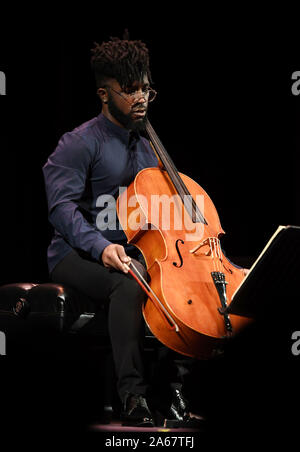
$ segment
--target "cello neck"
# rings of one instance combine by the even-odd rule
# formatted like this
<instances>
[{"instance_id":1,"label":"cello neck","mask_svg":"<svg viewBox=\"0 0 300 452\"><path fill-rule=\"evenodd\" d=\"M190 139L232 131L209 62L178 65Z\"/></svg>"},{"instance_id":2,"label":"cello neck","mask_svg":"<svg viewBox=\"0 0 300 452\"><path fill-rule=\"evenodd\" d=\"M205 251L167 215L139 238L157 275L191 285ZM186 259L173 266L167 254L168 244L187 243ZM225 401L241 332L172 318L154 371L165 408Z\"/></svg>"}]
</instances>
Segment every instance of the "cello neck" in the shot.
<instances>
[{"instance_id":1,"label":"cello neck","mask_svg":"<svg viewBox=\"0 0 300 452\"><path fill-rule=\"evenodd\" d=\"M149 120L147 118L146 125L146 130L150 140L156 152L172 182L177 192L188 211L191 218L194 223L199 222L207 224L207 223L204 217L180 176L178 171L175 166L171 158L167 152L153 128Z\"/></svg>"}]
</instances>

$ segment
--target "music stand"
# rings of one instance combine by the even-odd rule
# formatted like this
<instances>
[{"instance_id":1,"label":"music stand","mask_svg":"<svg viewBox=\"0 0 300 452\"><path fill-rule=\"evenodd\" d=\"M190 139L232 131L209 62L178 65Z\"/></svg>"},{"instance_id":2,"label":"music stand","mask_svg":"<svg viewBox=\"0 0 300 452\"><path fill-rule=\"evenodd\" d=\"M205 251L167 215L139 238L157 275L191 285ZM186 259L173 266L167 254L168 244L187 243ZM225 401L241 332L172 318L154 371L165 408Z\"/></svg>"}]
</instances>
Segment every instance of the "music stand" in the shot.
<instances>
[{"instance_id":1,"label":"music stand","mask_svg":"<svg viewBox=\"0 0 300 452\"><path fill-rule=\"evenodd\" d=\"M259 256L250 269L250 271L233 295L231 303L222 312L256 319L269 313L274 317L278 314L279 319L281 314L286 315L285 313L291 306L291 302L299 311L300 305L299 283L300 279L300 227L296 226L279 226Z\"/></svg>"}]
</instances>

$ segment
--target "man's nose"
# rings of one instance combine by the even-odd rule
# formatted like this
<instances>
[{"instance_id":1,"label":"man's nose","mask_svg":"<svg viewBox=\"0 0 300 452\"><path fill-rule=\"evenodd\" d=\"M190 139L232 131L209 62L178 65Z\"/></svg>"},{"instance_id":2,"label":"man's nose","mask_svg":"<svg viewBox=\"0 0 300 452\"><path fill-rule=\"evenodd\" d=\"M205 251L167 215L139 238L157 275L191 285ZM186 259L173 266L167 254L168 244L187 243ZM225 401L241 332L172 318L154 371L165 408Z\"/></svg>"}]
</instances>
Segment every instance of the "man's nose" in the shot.
<instances>
[{"instance_id":1,"label":"man's nose","mask_svg":"<svg viewBox=\"0 0 300 452\"><path fill-rule=\"evenodd\" d=\"M142 91L141 91L135 100L134 105L141 105L145 108L146 108L148 103L146 94Z\"/></svg>"},{"instance_id":2,"label":"man's nose","mask_svg":"<svg viewBox=\"0 0 300 452\"><path fill-rule=\"evenodd\" d=\"M136 97L136 102L141 102L142 99L146 104L147 102L147 93L146 93L141 89L137 91L135 95Z\"/></svg>"}]
</instances>

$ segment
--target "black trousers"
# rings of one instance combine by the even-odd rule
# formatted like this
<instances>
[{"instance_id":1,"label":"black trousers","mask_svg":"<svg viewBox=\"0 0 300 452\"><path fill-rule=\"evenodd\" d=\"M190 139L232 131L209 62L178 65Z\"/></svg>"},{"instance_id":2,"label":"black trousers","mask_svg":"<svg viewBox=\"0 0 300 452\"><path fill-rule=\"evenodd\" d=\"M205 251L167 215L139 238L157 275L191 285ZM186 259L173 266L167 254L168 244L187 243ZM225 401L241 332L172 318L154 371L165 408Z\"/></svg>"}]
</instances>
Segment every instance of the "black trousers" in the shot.
<instances>
[{"instance_id":1,"label":"black trousers","mask_svg":"<svg viewBox=\"0 0 300 452\"><path fill-rule=\"evenodd\" d=\"M142 345L144 334L144 320L142 314L142 305L146 295L131 275L107 268L101 263L82 256L73 249L54 269L50 276L53 282L66 284L89 296L96 304L103 304L107 306L109 331L117 378L117 387L120 398L124 400L126 392L145 395L148 387L145 380ZM143 268L140 262L135 263L140 265L139 269Z\"/></svg>"},{"instance_id":2,"label":"black trousers","mask_svg":"<svg viewBox=\"0 0 300 452\"><path fill-rule=\"evenodd\" d=\"M105 306L108 314L108 325L117 379L117 389L120 398L123 402L127 393L146 395L148 392L151 397L157 398L161 401L164 396L169 403L171 395L169 391L173 384L183 384L187 376L192 374L195 363L194 359L182 356L162 345L158 349L158 361L152 366L151 387L149 387L147 376L145 372L143 348L145 325L142 313L142 304L147 296L130 274L126 274L113 269L108 269L101 263L93 260L81 252L72 250L54 269L50 277L54 282L68 285L78 290L92 299L96 305L101 304ZM140 272L146 279L147 271L140 259L141 255L128 252Z\"/></svg>"}]
</instances>

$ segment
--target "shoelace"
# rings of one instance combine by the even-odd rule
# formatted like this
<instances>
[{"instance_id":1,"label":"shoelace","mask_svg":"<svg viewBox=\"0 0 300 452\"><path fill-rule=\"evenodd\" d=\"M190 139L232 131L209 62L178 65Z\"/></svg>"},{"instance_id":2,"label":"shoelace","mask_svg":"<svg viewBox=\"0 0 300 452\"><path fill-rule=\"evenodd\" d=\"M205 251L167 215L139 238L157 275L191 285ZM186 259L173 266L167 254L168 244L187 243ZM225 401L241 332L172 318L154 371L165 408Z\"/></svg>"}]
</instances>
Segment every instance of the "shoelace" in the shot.
<instances>
[{"instance_id":1,"label":"shoelace","mask_svg":"<svg viewBox=\"0 0 300 452\"><path fill-rule=\"evenodd\" d=\"M182 394L180 390L176 389L175 392L176 398L179 403L179 406L181 410L186 411L187 407L187 403Z\"/></svg>"}]
</instances>

